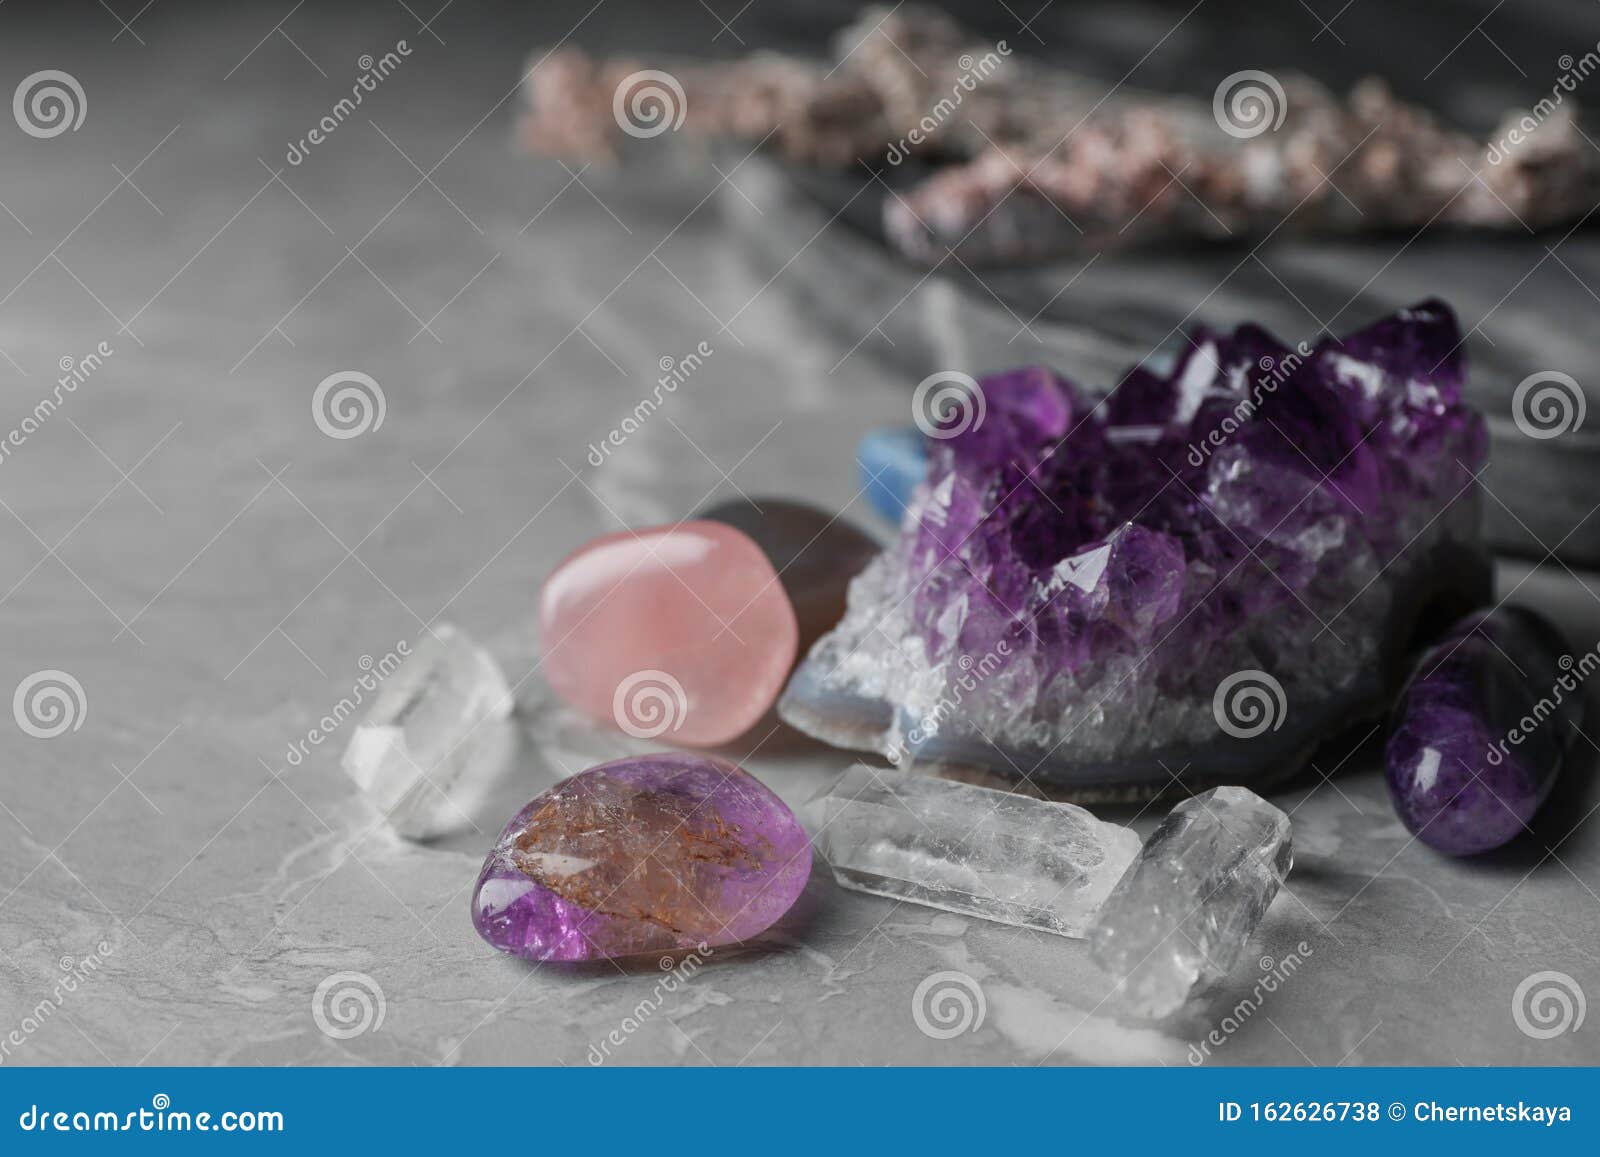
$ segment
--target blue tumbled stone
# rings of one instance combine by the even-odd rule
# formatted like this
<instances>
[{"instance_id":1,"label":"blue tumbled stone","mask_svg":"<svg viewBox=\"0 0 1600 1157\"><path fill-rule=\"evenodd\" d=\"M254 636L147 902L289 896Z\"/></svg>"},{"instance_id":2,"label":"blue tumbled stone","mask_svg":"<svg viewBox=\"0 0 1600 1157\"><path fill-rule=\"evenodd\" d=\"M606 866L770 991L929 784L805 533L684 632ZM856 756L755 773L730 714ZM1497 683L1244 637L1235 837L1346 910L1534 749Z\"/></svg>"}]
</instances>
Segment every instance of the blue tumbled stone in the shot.
<instances>
[{"instance_id":1,"label":"blue tumbled stone","mask_svg":"<svg viewBox=\"0 0 1600 1157\"><path fill-rule=\"evenodd\" d=\"M862 438L857 451L859 478L869 505L886 520L898 525L915 489L926 477L928 467L925 437L916 427L892 427L873 430Z\"/></svg>"}]
</instances>

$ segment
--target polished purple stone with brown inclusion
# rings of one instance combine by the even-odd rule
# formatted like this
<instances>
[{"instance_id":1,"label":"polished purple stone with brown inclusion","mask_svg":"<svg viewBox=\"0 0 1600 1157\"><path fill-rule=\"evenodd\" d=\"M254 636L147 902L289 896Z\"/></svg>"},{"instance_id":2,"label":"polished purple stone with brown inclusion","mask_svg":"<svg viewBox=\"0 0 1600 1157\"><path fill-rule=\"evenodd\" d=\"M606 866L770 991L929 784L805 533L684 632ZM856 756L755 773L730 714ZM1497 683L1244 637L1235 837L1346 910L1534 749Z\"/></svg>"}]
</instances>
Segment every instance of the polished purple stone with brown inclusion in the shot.
<instances>
[{"instance_id":1,"label":"polished purple stone with brown inclusion","mask_svg":"<svg viewBox=\"0 0 1600 1157\"><path fill-rule=\"evenodd\" d=\"M472 900L473 923L485 940L502 951L534 960L588 960L727 944L749 939L779 919L802 893L811 869L811 848L803 830L785 803L751 775L732 763L697 755L666 753L610 762L577 774L527 804L507 826L483 865Z\"/></svg>"}]
</instances>

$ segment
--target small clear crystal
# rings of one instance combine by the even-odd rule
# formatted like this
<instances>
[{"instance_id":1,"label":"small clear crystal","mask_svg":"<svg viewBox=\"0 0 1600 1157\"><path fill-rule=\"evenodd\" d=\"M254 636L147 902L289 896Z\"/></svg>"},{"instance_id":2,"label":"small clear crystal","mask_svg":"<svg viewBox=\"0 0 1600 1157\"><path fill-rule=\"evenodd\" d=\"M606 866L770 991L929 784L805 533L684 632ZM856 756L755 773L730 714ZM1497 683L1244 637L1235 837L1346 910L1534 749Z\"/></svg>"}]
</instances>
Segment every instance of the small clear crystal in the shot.
<instances>
[{"instance_id":1,"label":"small clear crystal","mask_svg":"<svg viewBox=\"0 0 1600 1157\"><path fill-rule=\"evenodd\" d=\"M1153 835L1107 899L1090 934L1092 957L1101 968L1119 979L1118 996L1124 1011L1156 1020L1178 1010L1196 988L1220 980L1236 964L1292 866L1291 826L1288 815L1243 787L1221 787L1177 804Z\"/></svg>"},{"instance_id":2,"label":"small clear crystal","mask_svg":"<svg viewBox=\"0 0 1600 1157\"><path fill-rule=\"evenodd\" d=\"M1083 808L914 773L872 768L858 763L814 799L804 813L839 884L852 889L1065 936L1082 937L1095 912L1139 850L1139 836L1129 828L1100 821Z\"/></svg>"},{"instance_id":3,"label":"small clear crystal","mask_svg":"<svg viewBox=\"0 0 1600 1157\"><path fill-rule=\"evenodd\" d=\"M506 679L492 656L458 628L442 623L422 638L403 664L384 680L373 703L348 744L341 762L346 773L387 815L397 833L415 839L432 838L469 823L470 801L462 795L482 787L484 778L504 757L512 698Z\"/></svg>"}]
</instances>

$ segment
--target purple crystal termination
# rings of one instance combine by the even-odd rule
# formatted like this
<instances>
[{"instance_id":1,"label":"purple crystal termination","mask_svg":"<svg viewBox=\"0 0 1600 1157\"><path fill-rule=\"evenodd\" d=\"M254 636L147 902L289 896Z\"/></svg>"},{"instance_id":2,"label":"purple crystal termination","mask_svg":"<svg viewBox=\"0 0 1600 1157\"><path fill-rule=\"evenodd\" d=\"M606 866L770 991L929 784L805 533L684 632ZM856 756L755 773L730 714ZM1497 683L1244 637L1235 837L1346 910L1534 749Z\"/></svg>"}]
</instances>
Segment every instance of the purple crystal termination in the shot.
<instances>
[{"instance_id":1,"label":"purple crystal termination","mask_svg":"<svg viewBox=\"0 0 1600 1157\"><path fill-rule=\"evenodd\" d=\"M899 540L853 582L847 617L812 649L779 704L782 715L801 730L839 745L1027 776L1074 798L1136 798L1167 786L1181 767L1188 787L1292 772L1319 738L1360 716L1381 714L1403 675L1404 647L1422 610L1457 615L1488 600L1488 566L1480 547L1476 471L1486 458L1483 418L1462 402L1461 334L1448 306L1429 300L1350 335L1292 349L1251 324L1228 334L1199 329L1169 372L1137 367L1098 403L1046 368L1017 369L981 381L982 406L951 407L931 443L930 475L905 516ZM1250 736L1224 726L1212 706L1221 681L1237 672L1266 673L1284 689L1284 711Z\"/></svg>"},{"instance_id":2,"label":"purple crystal termination","mask_svg":"<svg viewBox=\"0 0 1600 1157\"><path fill-rule=\"evenodd\" d=\"M1394 723L1386 749L1386 775L1395 807L1406 827L1424 843L1451 855L1472 855L1500 847L1522 832L1553 787L1584 717L1582 683L1593 671L1593 652L1584 655L1576 670L1565 639L1554 625L1526 608L1504 607L1468 616L1422 656L1394 714Z\"/></svg>"},{"instance_id":3,"label":"purple crystal termination","mask_svg":"<svg viewBox=\"0 0 1600 1157\"><path fill-rule=\"evenodd\" d=\"M574 775L529 803L508 824L483 866L472 899L472 919L481 937L500 950L534 960L587 960L722 945L748 939L770 926L790 908L806 885L812 862L809 840L789 808L759 781L735 765L707 757L684 754L659 754L610 762Z\"/></svg>"}]
</instances>

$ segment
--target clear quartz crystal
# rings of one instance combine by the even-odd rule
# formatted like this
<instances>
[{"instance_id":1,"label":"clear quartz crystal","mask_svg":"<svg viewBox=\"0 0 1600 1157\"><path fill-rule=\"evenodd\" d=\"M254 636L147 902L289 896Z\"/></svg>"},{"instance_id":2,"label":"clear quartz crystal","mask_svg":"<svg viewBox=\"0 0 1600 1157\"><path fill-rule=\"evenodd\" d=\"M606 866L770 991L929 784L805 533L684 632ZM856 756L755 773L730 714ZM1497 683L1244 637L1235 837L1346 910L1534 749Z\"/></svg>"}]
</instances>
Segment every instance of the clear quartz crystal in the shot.
<instances>
[{"instance_id":1,"label":"clear quartz crystal","mask_svg":"<svg viewBox=\"0 0 1600 1157\"><path fill-rule=\"evenodd\" d=\"M405 837L425 839L468 825L472 794L481 790L506 753L512 697L505 678L492 656L458 628L443 623L422 638L404 662L380 684L378 695L351 739L342 758L342 768L381 810L386 812L394 829Z\"/></svg>"},{"instance_id":2,"label":"clear quartz crystal","mask_svg":"<svg viewBox=\"0 0 1600 1157\"><path fill-rule=\"evenodd\" d=\"M1097 909L1138 852L1140 839L1132 829L1098 820L1084 808L912 773L857 765L817 796L805 810L805 817L838 882L845 887L991 920L1073 937L1082 937Z\"/></svg>"},{"instance_id":3,"label":"clear quartz crystal","mask_svg":"<svg viewBox=\"0 0 1600 1157\"><path fill-rule=\"evenodd\" d=\"M1292 866L1291 826L1288 815L1243 787L1220 787L1179 803L1155 832L1106 901L1090 934L1092 957L1101 968L1118 979L1118 999L1125 1012L1155 1020L1175 1012L1197 988L1221 979L1237 962Z\"/></svg>"}]
</instances>

